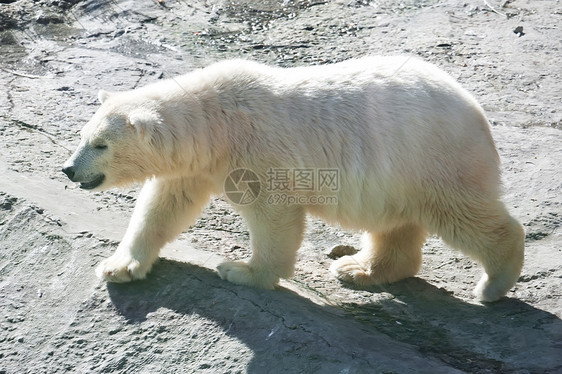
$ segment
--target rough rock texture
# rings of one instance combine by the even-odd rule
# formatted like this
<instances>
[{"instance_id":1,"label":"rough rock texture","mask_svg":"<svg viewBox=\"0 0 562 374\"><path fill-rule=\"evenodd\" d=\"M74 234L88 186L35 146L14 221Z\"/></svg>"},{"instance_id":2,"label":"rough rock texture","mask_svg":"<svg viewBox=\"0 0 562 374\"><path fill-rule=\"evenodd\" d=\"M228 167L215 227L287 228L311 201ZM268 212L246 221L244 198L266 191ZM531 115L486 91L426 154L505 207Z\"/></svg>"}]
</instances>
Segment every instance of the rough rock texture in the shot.
<instances>
[{"instance_id":1,"label":"rough rock texture","mask_svg":"<svg viewBox=\"0 0 562 374\"><path fill-rule=\"evenodd\" d=\"M562 200L562 103L561 4L557 1L487 1L467 3L455 1L260 1L21 1L0 1L0 221L0 373L106 372L111 373L197 372L208 373L357 373L396 372L553 373L562 371L562 252L561 248ZM503 164L506 201L527 231L526 262L520 280L503 301L486 305L476 303L470 294L480 276L480 267L432 237L424 248L424 263L419 276L390 286L359 290L345 288L330 276L328 250L337 245L358 245L359 236L311 219L294 278L283 282L277 291L263 291L231 285L219 279L213 268L224 258L237 259L248 257L248 235L243 223L222 199L214 199L197 224L164 250L163 257L147 280L123 285L105 285L94 276L93 267L113 251L130 215L137 189L88 194L67 181L59 168L78 141L78 131L97 108L97 89L130 89L226 58L243 57L284 66L328 63L366 54L416 54L446 69L477 97L487 111Z\"/></svg>"}]
</instances>

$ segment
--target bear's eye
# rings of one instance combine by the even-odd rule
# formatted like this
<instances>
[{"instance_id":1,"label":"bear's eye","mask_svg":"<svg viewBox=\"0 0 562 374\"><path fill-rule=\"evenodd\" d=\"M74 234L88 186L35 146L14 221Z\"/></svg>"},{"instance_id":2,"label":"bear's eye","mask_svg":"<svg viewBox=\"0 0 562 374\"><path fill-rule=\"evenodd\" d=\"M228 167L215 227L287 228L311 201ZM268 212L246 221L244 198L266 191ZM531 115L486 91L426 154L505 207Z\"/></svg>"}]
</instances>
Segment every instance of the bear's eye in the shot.
<instances>
[{"instance_id":1,"label":"bear's eye","mask_svg":"<svg viewBox=\"0 0 562 374\"><path fill-rule=\"evenodd\" d=\"M107 148L107 145L103 144L98 144L94 146L94 148L99 150L103 150Z\"/></svg>"}]
</instances>

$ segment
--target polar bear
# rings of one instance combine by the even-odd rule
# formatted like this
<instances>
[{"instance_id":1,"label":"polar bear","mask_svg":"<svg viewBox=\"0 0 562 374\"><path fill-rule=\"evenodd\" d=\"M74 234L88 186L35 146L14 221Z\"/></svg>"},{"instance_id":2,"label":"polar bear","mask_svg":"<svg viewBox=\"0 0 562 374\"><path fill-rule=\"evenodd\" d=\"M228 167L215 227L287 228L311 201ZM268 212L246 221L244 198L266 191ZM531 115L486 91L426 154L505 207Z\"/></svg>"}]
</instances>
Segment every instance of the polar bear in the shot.
<instances>
[{"instance_id":1,"label":"polar bear","mask_svg":"<svg viewBox=\"0 0 562 374\"><path fill-rule=\"evenodd\" d=\"M524 259L524 233L521 225L509 214L500 198L499 160L484 112L471 95L439 68L415 58L400 56L362 58L324 66L279 68L242 60L223 61L172 79L160 81L135 90L115 93L99 91L100 108L81 131L81 142L62 170L84 189L98 190L140 182L144 184L126 233L114 254L99 265L97 275L110 282L125 282L146 277L161 248L193 224L212 195L223 193L231 174L246 170L262 185L254 191L251 203L232 204L245 220L250 232L252 255L248 262L226 262L218 267L219 276L233 283L271 289L280 279L292 276L308 213L345 228L365 231L363 248L357 255L340 257L330 268L338 279L364 286L398 281L416 275L422 262L422 245L431 232L483 265L484 273L474 292L481 301L494 301L505 295L518 279ZM287 186L297 187L296 171L309 170L316 179L323 169L337 173L337 183L330 188L301 190L297 199L279 199L280 191L266 184L273 171L281 173Z\"/></svg>"}]
</instances>

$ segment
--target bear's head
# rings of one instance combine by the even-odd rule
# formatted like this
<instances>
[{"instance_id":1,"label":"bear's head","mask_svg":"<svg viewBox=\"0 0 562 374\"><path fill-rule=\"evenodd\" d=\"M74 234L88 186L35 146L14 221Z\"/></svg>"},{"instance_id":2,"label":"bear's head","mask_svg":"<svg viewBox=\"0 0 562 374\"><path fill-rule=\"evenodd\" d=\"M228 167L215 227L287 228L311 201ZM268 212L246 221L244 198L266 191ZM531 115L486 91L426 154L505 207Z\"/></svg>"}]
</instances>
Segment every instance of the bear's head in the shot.
<instances>
[{"instance_id":1,"label":"bear's head","mask_svg":"<svg viewBox=\"0 0 562 374\"><path fill-rule=\"evenodd\" d=\"M120 186L136 182L141 182L155 175L162 173L163 169L170 168L169 159L170 148L174 142L168 138L175 136L163 125L164 121L160 115L158 101L132 91L119 93L111 93L101 90L97 96L102 105L81 131L81 141L75 152L65 163L62 170L73 182L79 183L81 188L101 190L116 186Z\"/></svg>"}]
</instances>

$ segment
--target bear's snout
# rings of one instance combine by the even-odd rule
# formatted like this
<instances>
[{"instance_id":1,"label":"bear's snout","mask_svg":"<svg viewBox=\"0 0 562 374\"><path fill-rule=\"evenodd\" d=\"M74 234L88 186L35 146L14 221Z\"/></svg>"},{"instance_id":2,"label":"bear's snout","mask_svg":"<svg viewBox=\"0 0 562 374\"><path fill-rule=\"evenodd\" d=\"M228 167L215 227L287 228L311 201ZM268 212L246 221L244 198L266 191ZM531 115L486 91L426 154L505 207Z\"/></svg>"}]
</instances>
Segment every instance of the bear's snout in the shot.
<instances>
[{"instance_id":1,"label":"bear's snout","mask_svg":"<svg viewBox=\"0 0 562 374\"><path fill-rule=\"evenodd\" d=\"M74 182L75 172L74 168L71 166L67 166L62 168L62 172L66 174L70 180Z\"/></svg>"}]
</instances>

